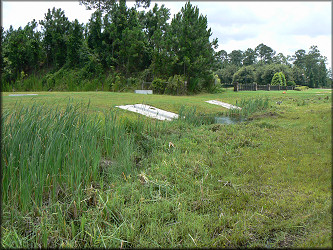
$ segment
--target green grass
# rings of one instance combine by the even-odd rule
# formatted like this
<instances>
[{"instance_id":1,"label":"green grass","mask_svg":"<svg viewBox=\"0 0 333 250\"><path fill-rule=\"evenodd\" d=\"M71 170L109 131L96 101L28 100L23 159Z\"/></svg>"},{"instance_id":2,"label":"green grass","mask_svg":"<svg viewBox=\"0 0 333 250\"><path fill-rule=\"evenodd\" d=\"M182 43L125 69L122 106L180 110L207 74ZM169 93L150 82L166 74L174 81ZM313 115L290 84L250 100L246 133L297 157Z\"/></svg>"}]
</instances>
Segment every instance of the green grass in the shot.
<instances>
[{"instance_id":1,"label":"green grass","mask_svg":"<svg viewBox=\"0 0 333 250\"><path fill-rule=\"evenodd\" d=\"M38 92L39 96L13 97L3 94L2 129L2 207L1 244L5 248L56 247L116 247L161 247L165 248L208 247L332 247L331 154L332 99L330 90L316 90L302 91L277 91L237 92L227 91L220 94L205 94L189 96L139 95L128 93L93 92L68 93L64 92ZM184 118L174 122L163 122L115 108L114 105L143 103L177 113ZM246 107L249 121L232 125L213 124L211 118L216 115L227 114L229 110L203 102L213 99Z\"/></svg>"}]
</instances>

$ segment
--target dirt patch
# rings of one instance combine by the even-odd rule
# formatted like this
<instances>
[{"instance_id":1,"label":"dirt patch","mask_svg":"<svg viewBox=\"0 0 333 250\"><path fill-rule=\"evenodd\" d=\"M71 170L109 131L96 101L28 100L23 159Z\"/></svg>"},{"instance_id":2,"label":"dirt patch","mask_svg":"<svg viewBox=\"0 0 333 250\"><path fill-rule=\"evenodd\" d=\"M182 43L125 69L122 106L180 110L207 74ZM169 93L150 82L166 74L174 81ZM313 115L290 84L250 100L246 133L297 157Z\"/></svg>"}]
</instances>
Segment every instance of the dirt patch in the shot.
<instances>
[{"instance_id":1,"label":"dirt patch","mask_svg":"<svg viewBox=\"0 0 333 250\"><path fill-rule=\"evenodd\" d=\"M217 124L215 125L210 129L214 132L219 131L221 127L221 125Z\"/></svg>"}]
</instances>

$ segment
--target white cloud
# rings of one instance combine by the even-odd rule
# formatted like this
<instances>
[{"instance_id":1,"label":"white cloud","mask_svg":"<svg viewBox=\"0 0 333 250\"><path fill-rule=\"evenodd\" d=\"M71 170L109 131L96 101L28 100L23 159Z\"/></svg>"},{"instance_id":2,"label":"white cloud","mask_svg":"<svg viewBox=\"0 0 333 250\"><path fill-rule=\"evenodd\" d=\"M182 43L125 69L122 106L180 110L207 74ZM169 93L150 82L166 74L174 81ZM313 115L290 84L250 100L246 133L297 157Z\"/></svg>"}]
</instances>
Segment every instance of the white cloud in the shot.
<instances>
[{"instance_id":1,"label":"white cloud","mask_svg":"<svg viewBox=\"0 0 333 250\"><path fill-rule=\"evenodd\" d=\"M31 2L25 1L2 1L2 25L6 31L11 24L15 30L21 26L23 28L26 24L34 19L38 22L39 20L43 20L45 13L47 13L48 9L56 8L60 8L65 11L65 16L71 21L77 20L82 23L86 23L89 19L91 15L92 11L86 10L84 5L79 5L79 1L69 1L65 2L57 1L53 2L45 1L35 1Z\"/></svg>"}]
</instances>

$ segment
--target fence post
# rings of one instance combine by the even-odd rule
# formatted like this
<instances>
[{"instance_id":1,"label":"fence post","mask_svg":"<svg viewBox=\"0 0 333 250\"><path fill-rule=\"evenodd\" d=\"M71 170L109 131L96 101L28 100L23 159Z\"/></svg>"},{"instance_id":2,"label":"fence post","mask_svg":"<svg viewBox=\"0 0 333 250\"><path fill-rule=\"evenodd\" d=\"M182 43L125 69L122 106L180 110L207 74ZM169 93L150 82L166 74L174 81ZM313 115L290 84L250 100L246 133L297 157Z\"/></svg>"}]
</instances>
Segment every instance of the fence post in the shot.
<instances>
[{"instance_id":1,"label":"fence post","mask_svg":"<svg viewBox=\"0 0 333 250\"><path fill-rule=\"evenodd\" d=\"M257 90L257 83L254 83L255 89L256 92Z\"/></svg>"},{"instance_id":2,"label":"fence post","mask_svg":"<svg viewBox=\"0 0 333 250\"><path fill-rule=\"evenodd\" d=\"M270 91L270 84L267 84L267 90Z\"/></svg>"},{"instance_id":3,"label":"fence post","mask_svg":"<svg viewBox=\"0 0 333 250\"><path fill-rule=\"evenodd\" d=\"M280 90L280 84L278 84L278 90Z\"/></svg>"},{"instance_id":4,"label":"fence post","mask_svg":"<svg viewBox=\"0 0 333 250\"><path fill-rule=\"evenodd\" d=\"M234 90L236 93L239 89L238 82L235 82L234 85Z\"/></svg>"}]
</instances>

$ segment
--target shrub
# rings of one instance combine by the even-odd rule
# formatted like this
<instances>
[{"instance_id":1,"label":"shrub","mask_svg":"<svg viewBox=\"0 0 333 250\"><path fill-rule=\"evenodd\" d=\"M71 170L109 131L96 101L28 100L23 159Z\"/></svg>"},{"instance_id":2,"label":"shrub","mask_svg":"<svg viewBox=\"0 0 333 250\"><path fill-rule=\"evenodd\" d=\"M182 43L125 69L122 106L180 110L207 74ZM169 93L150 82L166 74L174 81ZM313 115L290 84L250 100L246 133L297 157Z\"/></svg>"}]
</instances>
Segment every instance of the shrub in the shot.
<instances>
[{"instance_id":1,"label":"shrub","mask_svg":"<svg viewBox=\"0 0 333 250\"><path fill-rule=\"evenodd\" d=\"M84 67L80 70L81 78L82 79L97 77L101 76L103 72L103 68L101 63L97 61L90 61L86 63Z\"/></svg>"},{"instance_id":2,"label":"shrub","mask_svg":"<svg viewBox=\"0 0 333 250\"><path fill-rule=\"evenodd\" d=\"M260 85L266 85L270 83L271 83L272 79L273 78L275 73L282 72L287 80L289 80L293 79L290 67L280 64L271 64L263 66L257 68L256 73L256 82Z\"/></svg>"},{"instance_id":3,"label":"shrub","mask_svg":"<svg viewBox=\"0 0 333 250\"><path fill-rule=\"evenodd\" d=\"M166 84L167 84L165 80L157 78L158 79L154 79L154 81L152 83L150 88L155 92L159 94L163 94L165 90L166 86Z\"/></svg>"},{"instance_id":4,"label":"shrub","mask_svg":"<svg viewBox=\"0 0 333 250\"><path fill-rule=\"evenodd\" d=\"M286 80L284 74L282 72L278 72L274 74L273 79L272 77L271 85L275 85L286 86Z\"/></svg>"},{"instance_id":5,"label":"shrub","mask_svg":"<svg viewBox=\"0 0 333 250\"><path fill-rule=\"evenodd\" d=\"M186 94L186 90L184 76L178 75L174 75L174 76L169 78L168 81L165 91L166 94L177 95Z\"/></svg>"},{"instance_id":6,"label":"shrub","mask_svg":"<svg viewBox=\"0 0 333 250\"><path fill-rule=\"evenodd\" d=\"M296 83L293 81L287 81L287 86L296 86Z\"/></svg>"},{"instance_id":7,"label":"shrub","mask_svg":"<svg viewBox=\"0 0 333 250\"><path fill-rule=\"evenodd\" d=\"M118 92L123 90L125 84L125 80L124 77L119 74L116 74L114 78L114 82L112 84L112 89L114 92Z\"/></svg>"},{"instance_id":8,"label":"shrub","mask_svg":"<svg viewBox=\"0 0 333 250\"><path fill-rule=\"evenodd\" d=\"M204 75L203 80L203 86L207 91L211 91L214 87L216 82L220 81L219 80L217 76L217 80L215 77L213 73L208 74ZM198 91L200 91L203 89L198 89Z\"/></svg>"},{"instance_id":9,"label":"shrub","mask_svg":"<svg viewBox=\"0 0 333 250\"><path fill-rule=\"evenodd\" d=\"M49 90L53 88L54 88L55 84L55 80L54 75L55 74L49 73L45 75L42 80L43 89L45 90Z\"/></svg>"},{"instance_id":10,"label":"shrub","mask_svg":"<svg viewBox=\"0 0 333 250\"><path fill-rule=\"evenodd\" d=\"M304 91L309 89L309 87L307 86L297 86L297 88L296 86L294 90L300 91Z\"/></svg>"},{"instance_id":11,"label":"shrub","mask_svg":"<svg viewBox=\"0 0 333 250\"><path fill-rule=\"evenodd\" d=\"M140 84L140 79L133 77L128 77L126 83L127 81L127 87L135 87L135 88L139 86Z\"/></svg>"},{"instance_id":12,"label":"shrub","mask_svg":"<svg viewBox=\"0 0 333 250\"><path fill-rule=\"evenodd\" d=\"M255 80L255 71L254 66L247 66L240 68L233 76L233 83L236 82L240 83L245 84L253 83Z\"/></svg>"},{"instance_id":13,"label":"shrub","mask_svg":"<svg viewBox=\"0 0 333 250\"><path fill-rule=\"evenodd\" d=\"M190 81L189 88L188 88L190 92L194 93L202 90L202 89L204 85L204 81L203 79L199 77L194 77L196 78L191 78Z\"/></svg>"},{"instance_id":14,"label":"shrub","mask_svg":"<svg viewBox=\"0 0 333 250\"><path fill-rule=\"evenodd\" d=\"M223 88L222 87L221 82L217 74L215 74L214 77L214 85L210 88L209 92L212 93L221 93L227 90Z\"/></svg>"}]
</instances>

